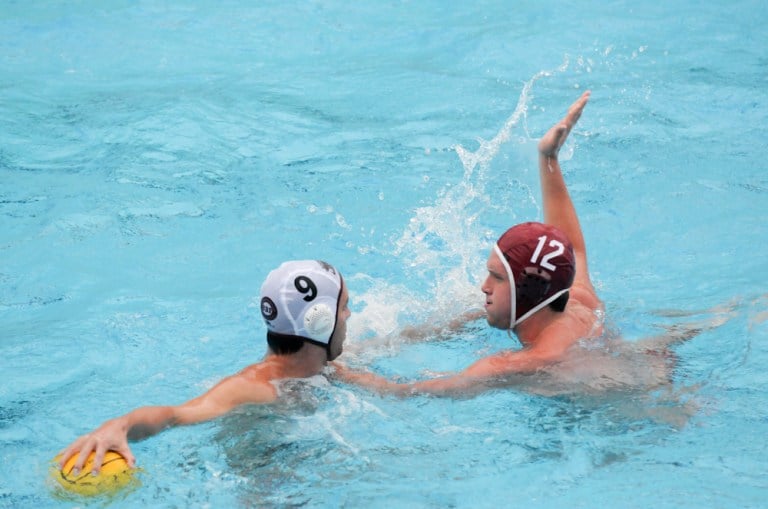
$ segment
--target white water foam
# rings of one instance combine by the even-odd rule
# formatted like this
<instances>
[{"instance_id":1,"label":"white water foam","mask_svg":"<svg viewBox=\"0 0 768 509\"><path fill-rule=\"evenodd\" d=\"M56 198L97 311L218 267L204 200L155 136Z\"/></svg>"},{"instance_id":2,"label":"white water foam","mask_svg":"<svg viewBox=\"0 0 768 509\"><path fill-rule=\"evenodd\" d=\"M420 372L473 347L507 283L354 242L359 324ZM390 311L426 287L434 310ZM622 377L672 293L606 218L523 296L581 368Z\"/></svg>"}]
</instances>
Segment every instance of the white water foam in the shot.
<instances>
[{"instance_id":1,"label":"white water foam","mask_svg":"<svg viewBox=\"0 0 768 509\"><path fill-rule=\"evenodd\" d=\"M394 354L403 340L398 336L403 327L424 324L437 327L467 310L480 308L483 298L479 287L485 274L485 263L488 250L499 233L485 228L479 220L494 206L486 188L486 175L491 164L502 146L512 140L512 133L526 116L532 97L533 86L539 79L566 71L568 64L568 57L556 70L540 71L524 84L515 109L495 136L489 141L478 138L479 147L473 153L460 145L454 147L464 169L463 179L454 185L448 185L439 191L434 203L416 209L400 237L394 243L393 255L402 260L403 270L410 275L409 279L425 283L428 294L422 295L410 288L361 275L355 276L357 283L369 287L364 291L355 295L355 304L360 310L349 319L350 342L347 349L353 356L373 357L384 354ZM355 340L365 344L356 345Z\"/></svg>"}]
</instances>

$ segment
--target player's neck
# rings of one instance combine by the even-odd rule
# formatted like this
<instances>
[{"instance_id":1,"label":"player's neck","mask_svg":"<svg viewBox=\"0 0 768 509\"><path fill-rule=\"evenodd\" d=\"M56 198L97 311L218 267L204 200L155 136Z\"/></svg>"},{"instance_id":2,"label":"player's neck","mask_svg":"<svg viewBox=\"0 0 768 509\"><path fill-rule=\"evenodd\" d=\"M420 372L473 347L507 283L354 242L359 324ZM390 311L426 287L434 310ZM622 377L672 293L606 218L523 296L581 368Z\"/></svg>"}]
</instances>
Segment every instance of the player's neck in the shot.
<instances>
[{"instance_id":1,"label":"player's neck","mask_svg":"<svg viewBox=\"0 0 768 509\"><path fill-rule=\"evenodd\" d=\"M516 326L514 331L522 345L526 347L534 345L544 329L550 324L555 317L555 312L546 307L538 311Z\"/></svg>"},{"instance_id":2,"label":"player's neck","mask_svg":"<svg viewBox=\"0 0 768 509\"><path fill-rule=\"evenodd\" d=\"M319 374L323 369L327 361L327 354L324 348L310 344L305 344L299 351L293 354L285 355L281 355L269 354L264 362L272 363L278 367L282 376L288 378L303 378L313 376Z\"/></svg>"}]
</instances>

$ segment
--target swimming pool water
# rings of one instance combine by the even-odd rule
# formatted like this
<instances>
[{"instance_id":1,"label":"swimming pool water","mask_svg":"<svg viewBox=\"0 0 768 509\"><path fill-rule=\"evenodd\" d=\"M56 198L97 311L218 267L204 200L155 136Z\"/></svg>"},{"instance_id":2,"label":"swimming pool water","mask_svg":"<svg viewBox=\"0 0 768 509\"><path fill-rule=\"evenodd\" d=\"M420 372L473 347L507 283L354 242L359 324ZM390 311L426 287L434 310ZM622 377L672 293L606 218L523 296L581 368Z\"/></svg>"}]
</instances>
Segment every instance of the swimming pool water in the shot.
<instances>
[{"instance_id":1,"label":"swimming pool water","mask_svg":"<svg viewBox=\"0 0 768 509\"><path fill-rule=\"evenodd\" d=\"M254 306L263 276L285 258L318 257L338 265L349 281L352 311L347 359L387 375L411 378L463 368L483 354L518 346L505 335L479 324L447 341L408 345L397 339L401 326L452 315L479 302L487 248L504 228L540 216L535 141L585 88L593 97L564 152L567 179L587 238L591 270L612 322L630 341L654 334L676 319L657 315L660 308L693 312L732 301L737 313L733 320L680 346L675 386L698 410L683 426L648 414L679 410L655 395L624 395L603 399L537 397L521 390L499 390L464 399L382 397L319 377L296 385L294 398L274 408L249 409L213 423L172 430L132 446L142 468L142 487L108 502L111 507L698 507L762 507L766 494L766 347L768 207L764 127L768 122L767 6L744 0L723 5L698 3L567 2L258 2L4 2L0 7L0 368L0 507L67 507L106 503L58 500L46 485L48 461L57 451L104 420L141 405L184 402L264 354L264 329Z\"/></svg>"}]
</instances>

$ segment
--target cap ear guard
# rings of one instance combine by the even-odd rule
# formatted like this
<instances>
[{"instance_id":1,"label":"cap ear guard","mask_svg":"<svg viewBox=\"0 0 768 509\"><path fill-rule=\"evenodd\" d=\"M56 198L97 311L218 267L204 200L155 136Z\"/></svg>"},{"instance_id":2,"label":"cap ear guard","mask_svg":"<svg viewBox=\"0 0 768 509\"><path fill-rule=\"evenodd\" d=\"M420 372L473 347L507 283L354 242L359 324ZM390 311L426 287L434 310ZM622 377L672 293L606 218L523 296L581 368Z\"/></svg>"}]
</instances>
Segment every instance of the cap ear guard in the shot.
<instances>
[{"instance_id":1,"label":"cap ear guard","mask_svg":"<svg viewBox=\"0 0 768 509\"><path fill-rule=\"evenodd\" d=\"M517 294L518 300L537 304L543 300L550 286L551 278L550 274L540 268L534 267L526 267L522 275L520 282L516 285L517 289Z\"/></svg>"},{"instance_id":2,"label":"cap ear guard","mask_svg":"<svg viewBox=\"0 0 768 509\"><path fill-rule=\"evenodd\" d=\"M327 305L322 303L318 303L306 310L303 321L304 328L309 338L316 341L330 342L329 338L335 326L335 315L331 308Z\"/></svg>"}]
</instances>

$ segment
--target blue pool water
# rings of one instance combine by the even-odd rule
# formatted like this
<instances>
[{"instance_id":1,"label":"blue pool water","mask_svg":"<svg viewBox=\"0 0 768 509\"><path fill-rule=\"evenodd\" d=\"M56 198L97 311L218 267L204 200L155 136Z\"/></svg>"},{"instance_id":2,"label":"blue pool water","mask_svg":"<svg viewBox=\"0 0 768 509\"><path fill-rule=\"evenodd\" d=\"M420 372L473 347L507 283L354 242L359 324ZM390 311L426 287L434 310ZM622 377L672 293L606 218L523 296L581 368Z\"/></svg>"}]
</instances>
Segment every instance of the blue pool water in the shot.
<instances>
[{"instance_id":1,"label":"blue pool water","mask_svg":"<svg viewBox=\"0 0 768 509\"><path fill-rule=\"evenodd\" d=\"M766 390L768 287L768 179L763 155L768 114L768 7L762 2L582 2L361 2L7 2L0 3L0 373L0 507L509 507L549 508L574 507L732 508L763 507L768 494ZM596 400L536 396L521 390L499 390L464 399L382 397L320 377L296 385L288 402L270 409L250 409L212 423L169 431L132 446L143 471L141 488L108 501L61 500L46 485L48 462L57 451L101 422L141 405L180 403L264 355L264 331L254 304L264 275L285 258L323 258L341 267L349 283L352 310L347 360L387 375L414 378L461 369L484 354L519 345L480 323L451 340L406 346L397 337L402 326L451 316L480 302L479 286L490 242L513 222L540 218L535 141L586 88L593 97L564 151L564 170L587 237L592 274L613 324L629 341L649 336L677 320L657 313L665 308L690 313L728 303L736 309L733 320L680 346L675 388L697 410L684 424L650 417L653 410L678 411L677 404L634 393Z\"/></svg>"}]
</instances>

